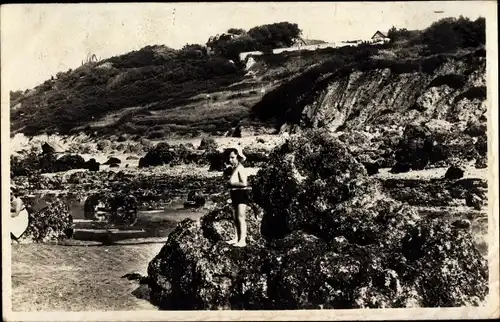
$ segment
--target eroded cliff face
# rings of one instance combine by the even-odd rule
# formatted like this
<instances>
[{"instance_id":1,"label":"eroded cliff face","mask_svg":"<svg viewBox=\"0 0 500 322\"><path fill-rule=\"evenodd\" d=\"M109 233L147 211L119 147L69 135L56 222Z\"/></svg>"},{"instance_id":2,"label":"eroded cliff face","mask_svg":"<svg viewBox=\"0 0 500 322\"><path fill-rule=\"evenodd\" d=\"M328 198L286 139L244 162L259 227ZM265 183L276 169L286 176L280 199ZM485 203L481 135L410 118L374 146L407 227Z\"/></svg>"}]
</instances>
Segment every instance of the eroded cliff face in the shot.
<instances>
[{"instance_id":1,"label":"eroded cliff face","mask_svg":"<svg viewBox=\"0 0 500 322\"><path fill-rule=\"evenodd\" d=\"M292 115L281 126L281 132L296 132L300 129L324 127L333 131L365 130L366 126L377 127L403 126L415 121L419 122L434 119L444 120L451 123L465 123L478 120L487 111L486 98L486 59L482 50L460 56L456 55L440 56L434 60L429 68L431 58L419 62L389 63L385 61L371 61L369 65L356 65L334 73L317 82L313 91L305 98L293 93L289 95L297 95L296 105L288 107L287 115ZM376 68L385 64L386 68Z\"/></svg>"}]
</instances>

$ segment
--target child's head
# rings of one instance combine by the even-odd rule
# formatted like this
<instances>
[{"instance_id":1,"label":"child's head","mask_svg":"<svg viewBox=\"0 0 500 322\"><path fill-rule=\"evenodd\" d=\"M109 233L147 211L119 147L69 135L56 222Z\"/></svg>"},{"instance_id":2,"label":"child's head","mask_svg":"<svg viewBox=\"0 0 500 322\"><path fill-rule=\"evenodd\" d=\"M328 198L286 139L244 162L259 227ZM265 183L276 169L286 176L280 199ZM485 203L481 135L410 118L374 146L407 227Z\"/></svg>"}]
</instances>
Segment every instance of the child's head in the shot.
<instances>
[{"instance_id":1,"label":"child's head","mask_svg":"<svg viewBox=\"0 0 500 322\"><path fill-rule=\"evenodd\" d=\"M246 159L242 152L238 149L236 148L230 148L226 150L227 159L232 166L236 166L238 164L242 162Z\"/></svg>"}]
</instances>

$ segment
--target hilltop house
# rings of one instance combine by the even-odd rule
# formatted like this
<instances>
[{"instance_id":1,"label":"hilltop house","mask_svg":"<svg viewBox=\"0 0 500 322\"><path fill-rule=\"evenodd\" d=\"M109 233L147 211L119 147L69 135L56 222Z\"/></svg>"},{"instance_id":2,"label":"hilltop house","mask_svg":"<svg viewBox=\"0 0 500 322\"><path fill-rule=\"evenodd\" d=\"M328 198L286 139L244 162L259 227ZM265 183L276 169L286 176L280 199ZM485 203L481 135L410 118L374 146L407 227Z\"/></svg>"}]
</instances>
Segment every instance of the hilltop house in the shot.
<instances>
[{"instance_id":1,"label":"hilltop house","mask_svg":"<svg viewBox=\"0 0 500 322\"><path fill-rule=\"evenodd\" d=\"M383 33L377 30L373 36L371 37L371 41L374 42L388 42L390 39Z\"/></svg>"}]
</instances>

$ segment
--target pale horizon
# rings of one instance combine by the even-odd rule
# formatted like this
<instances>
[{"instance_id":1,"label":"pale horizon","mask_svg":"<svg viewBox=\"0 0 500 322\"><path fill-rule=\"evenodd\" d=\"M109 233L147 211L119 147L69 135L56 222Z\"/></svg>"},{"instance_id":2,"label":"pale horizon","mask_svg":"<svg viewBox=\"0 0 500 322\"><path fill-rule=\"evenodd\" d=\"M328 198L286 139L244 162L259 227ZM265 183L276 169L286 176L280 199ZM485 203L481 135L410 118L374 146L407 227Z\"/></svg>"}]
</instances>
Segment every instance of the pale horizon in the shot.
<instances>
[{"instance_id":1,"label":"pale horizon","mask_svg":"<svg viewBox=\"0 0 500 322\"><path fill-rule=\"evenodd\" d=\"M163 45L177 49L187 44L205 44L209 37L226 31L230 28L242 28L247 30L255 26L284 21L298 24L303 31L302 38L330 41L368 39L378 30L385 32L393 26L412 30L425 28L441 18L463 16L474 20L481 16L486 17L489 13L489 1L460 1L440 2L406 2L362 3L358 2L322 3L164 3L135 4L131 3L111 4L63 4L3 5L1 9L2 53L2 78L6 79L8 90L23 90L33 88L57 73L77 68L89 53L103 59L123 54L151 45Z\"/></svg>"}]
</instances>

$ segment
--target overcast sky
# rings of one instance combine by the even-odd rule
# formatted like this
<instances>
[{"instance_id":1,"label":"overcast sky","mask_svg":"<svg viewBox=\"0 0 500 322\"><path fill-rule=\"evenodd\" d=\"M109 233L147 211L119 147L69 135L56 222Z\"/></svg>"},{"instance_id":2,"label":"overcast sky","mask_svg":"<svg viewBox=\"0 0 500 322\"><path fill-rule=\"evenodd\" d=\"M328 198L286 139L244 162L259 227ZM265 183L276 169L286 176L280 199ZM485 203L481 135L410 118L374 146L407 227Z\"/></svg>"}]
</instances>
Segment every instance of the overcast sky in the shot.
<instances>
[{"instance_id":1,"label":"overcast sky","mask_svg":"<svg viewBox=\"0 0 500 322\"><path fill-rule=\"evenodd\" d=\"M58 72L78 67L90 52L101 58L106 58L142 48L147 45L161 44L178 49L187 43L205 43L211 35L223 32L232 27L248 29L257 25L283 21L296 22L303 31L303 37L328 41L370 38L376 30L386 31L392 26L421 30L440 18L461 15L475 19L480 16L487 17L496 9L494 1L484 2L480 1L418 2L352 3L348 2L292 3L233 3L123 4L7 5L1 6L2 78L11 90L32 88Z\"/></svg>"}]
</instances>

